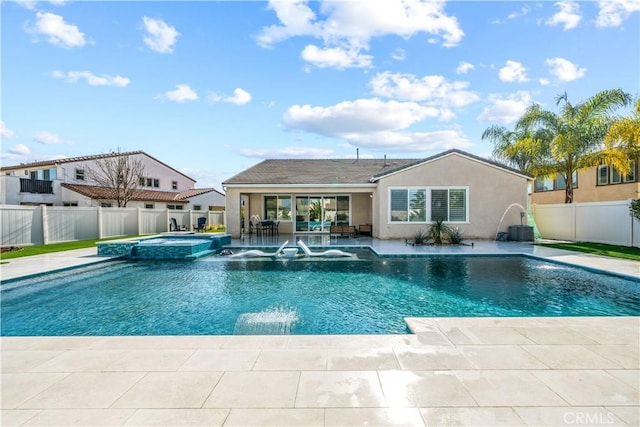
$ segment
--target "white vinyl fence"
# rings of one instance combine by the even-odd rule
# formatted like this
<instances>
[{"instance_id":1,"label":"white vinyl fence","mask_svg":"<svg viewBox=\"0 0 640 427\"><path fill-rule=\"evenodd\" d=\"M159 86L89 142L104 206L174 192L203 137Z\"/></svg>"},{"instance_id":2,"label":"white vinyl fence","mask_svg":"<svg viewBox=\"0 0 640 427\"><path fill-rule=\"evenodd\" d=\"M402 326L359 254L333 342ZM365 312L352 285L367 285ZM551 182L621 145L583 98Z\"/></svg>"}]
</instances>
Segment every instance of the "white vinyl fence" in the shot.
<instances>
[{"instance_id":1,"label":"white vinyl fence","mask_svg":"<svg viewBox=\"0 0 640 427\"><path fill-rule=\"evenodd\" d=\"M207 225L225 226L225 213L217 211L186 211L162 209L81 207L0 205L1 246L21 246L64 242L69 241L96 239L134 235L152 234L169 231L169 218L175 218L178 224L188 230L192 230L199 217L207 217Z\"/></svg>"},{"instance_id":2,"label":"white vinyl fence","mask_svg":"<svg viewBox=\"0 0 640 427\"><path fill-rule=\"evenodd\" d=\"M576 241L581 241L640 247L640 221L631 216L629 208L631 199L624 201L615 201L548 205L538 204L532 206L535 222L542 238L546 239Z\"/></svg>"}]
</instances>

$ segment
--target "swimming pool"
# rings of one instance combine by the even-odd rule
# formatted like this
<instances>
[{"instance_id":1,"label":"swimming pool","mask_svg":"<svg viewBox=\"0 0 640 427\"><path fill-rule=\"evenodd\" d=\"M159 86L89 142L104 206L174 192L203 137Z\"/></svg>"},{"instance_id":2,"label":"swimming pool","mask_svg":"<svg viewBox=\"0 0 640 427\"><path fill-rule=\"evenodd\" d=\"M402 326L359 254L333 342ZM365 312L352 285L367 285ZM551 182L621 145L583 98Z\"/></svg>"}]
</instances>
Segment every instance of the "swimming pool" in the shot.
<instances>
[{"instance_id":1,"label":"swimming pool","mask_svg":"<svg viewBox=\"0 0 640 427\"><path fill-rule=\"evenodd\" d=\"M2 336L76 335L176 335L278 333L307 334L357 334L408 333L404 317L493 316L557 316L640 315L640 282L522 256L444 256L379 258L365 255L342 260L302 259L273 261L269 259L233 260L218 256L208 257L193 261L117 261L1 284Z\"/></svg>"}]
</instances>

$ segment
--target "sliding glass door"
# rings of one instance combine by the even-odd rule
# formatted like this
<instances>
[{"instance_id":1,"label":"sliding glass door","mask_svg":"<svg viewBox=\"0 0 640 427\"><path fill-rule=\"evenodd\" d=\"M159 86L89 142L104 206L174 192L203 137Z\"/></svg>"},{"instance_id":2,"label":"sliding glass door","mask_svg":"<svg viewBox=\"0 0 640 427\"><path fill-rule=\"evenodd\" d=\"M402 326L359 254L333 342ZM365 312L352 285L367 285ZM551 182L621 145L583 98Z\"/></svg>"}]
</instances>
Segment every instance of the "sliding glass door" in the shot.
<instances>
[{"instance_id":1,"label":"sliding glass door","mask_svg":"<svg viewBox=\"0 0 640 427\"><path fill-rule=\"evenodd\" d=\"M296 219L295 230L298 232L329 232L331 224L349 224L349 219L350 215L349 208L349 196L324 196L306 195L304 196L296 196Z\"/></svg>"}]
</instances>

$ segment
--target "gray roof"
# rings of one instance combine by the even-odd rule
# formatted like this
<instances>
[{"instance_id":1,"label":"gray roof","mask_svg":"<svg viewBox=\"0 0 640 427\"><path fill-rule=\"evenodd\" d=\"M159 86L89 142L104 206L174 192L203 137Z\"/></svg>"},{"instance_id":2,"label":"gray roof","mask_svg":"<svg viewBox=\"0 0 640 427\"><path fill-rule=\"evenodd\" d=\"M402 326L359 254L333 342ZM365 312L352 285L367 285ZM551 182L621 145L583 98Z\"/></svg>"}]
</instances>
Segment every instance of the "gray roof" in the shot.
<instances>
[{"instance_id":1,"label":"gray roof","mask_svg":"<svg viewBox=\"0 0 640 427\"><path fill-rule=\"evenodd\" d=\"M226 180L222 185L243 184L273 184L278 185L349 184L353 185L364 184L370 184L373 177L386 171L416 163L417 159L387 159L385 164L385 159L272 159L265 160Z\"/></svg>"},{"instance_id":2,"label":"gray roof","mask_svg":"<svg viewBox=\"0 0 640 427\"><path fill-rule=\"evenodd\" d=\"M400 171L409 167L433 160L454 153L471 158L532 179L531 175L500 163L477 156L460 150L452 149L427 158L417 159L294 159L283 159L265 160L254 166L226 180L222 185L256 185L260 184L287 185L314 185L345 184L349 185L369 184L386 175Z\"/></svg>"}]
</instances>

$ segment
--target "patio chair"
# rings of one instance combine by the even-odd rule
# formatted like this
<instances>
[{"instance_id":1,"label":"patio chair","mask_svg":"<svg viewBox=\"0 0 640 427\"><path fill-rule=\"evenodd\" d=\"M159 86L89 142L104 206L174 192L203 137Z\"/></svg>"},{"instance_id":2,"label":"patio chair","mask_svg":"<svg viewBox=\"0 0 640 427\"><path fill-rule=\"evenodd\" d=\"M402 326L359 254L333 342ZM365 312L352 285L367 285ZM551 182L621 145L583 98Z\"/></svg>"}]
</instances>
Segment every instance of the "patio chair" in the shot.
<instances>
[{"instance_id":1,"label":"patio chair","mask_svg":"<svg viewBox=\"0 0 640 427\"><path fill-rule=\"evenodd\" d=\"M332 249L326 250L322 252L312 252L306 244L302 240L298 240L297 244L301 247L306 256L313 257L350 257L352 254L336 249Z\"/></svg>"},{"instance_id":2,"label":"patio chair","mask_svg":"<svg viewBox=\"0 0 640 427\"><path fill-rule=\"evenodd\" d=\"M276 257L280 255L285 247L288 243L288 239L274 252L265 252L261 250L256 249L252 249L234 254L229 257Z\"/></svg>"},{"instance_id":3,"label":"patio chair","mask_svg":"<svg viewBox=\"0 0 640 427\"><path fill-rule=\"evenodd\" d=\"M186 227L184 225L180 226L177 224L177 220L175 218L171 218L169 219L170 225L170 231L186 231Z\"/></svg>"},{"instance_id":4,"label":"patio chair","mask_svg":"<svg viewBox=\"0 0 640 427\"><path fill-rule=\"evenodd\" d=\"M207 218L205 217L200 217L197 219L197 223L198 224L194 225L194 231L200 232L205 230L207 221Z\"/></svg>"}]
</instances>

